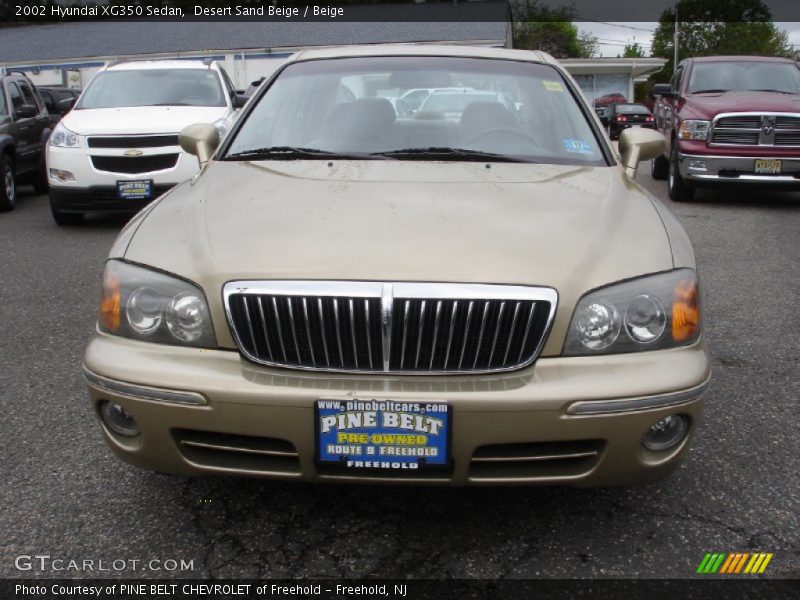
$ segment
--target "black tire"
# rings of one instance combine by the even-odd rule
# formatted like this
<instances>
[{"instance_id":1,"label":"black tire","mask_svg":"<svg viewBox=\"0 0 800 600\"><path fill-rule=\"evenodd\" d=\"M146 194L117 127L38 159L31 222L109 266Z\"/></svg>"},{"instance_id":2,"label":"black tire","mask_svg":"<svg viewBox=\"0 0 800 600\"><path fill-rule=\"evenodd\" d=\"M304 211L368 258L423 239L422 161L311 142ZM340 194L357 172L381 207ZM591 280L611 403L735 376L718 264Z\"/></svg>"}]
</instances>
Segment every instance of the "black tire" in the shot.
<instances>
[{"instance_id":1,"label":"black tire","mask_svg":"<svg viewBox=\"0 0 800 600\"><path fill-rule=\"evenodd\" d=\"M665 156L660 155L651 161L651 175L654 180L666 180L669 174L670 162Z\"/></svg>"},{"instance_id":2,"label":"black tire","mask_svg":"<svg viewBox=\"0 0 800 600\"><path fill-rule=\"evenodd\" d=\"M47 169L44 159L42 159L42 163L35 173L31 175L31 183L34 189L37 194L44 194L48 192L49 188Z\"/></svg>"},{"instance_id":3,"label":"black tire","mask_svg":"<svg viewBox=\"0 0 800 600\"><path fill-rule=\"evenodd\" d=\"M17 192L17 186L13 159L9 155L4 153L0 157L0 211L8 211L13 210L16 204Z\"/></svg>"},{"instance_id":4,"label":"black tire","mask_svg":"<svg viewBox=\"0 0 800 600\"><path fill-rule=\"evenodd\" d=\"M83 222L84 214L77 212L64 212L59 209L54 201L51 192L50 199L51 213L56 224L60 226L72 226L79 225Z\"/></svg>"},{"instance_id":5,"label":"black tire","mask_svg":"<svg viewBox=\"0 0 800 600\"><path fill-rule=\"evenodd\" d=\"M668 191L670 199L676 202L689 202L693 200L695 191L695 187L682 178L680 173L677 149L677 143L673 141L670 155L668 179Z\"/></svg>"}]
</instances>

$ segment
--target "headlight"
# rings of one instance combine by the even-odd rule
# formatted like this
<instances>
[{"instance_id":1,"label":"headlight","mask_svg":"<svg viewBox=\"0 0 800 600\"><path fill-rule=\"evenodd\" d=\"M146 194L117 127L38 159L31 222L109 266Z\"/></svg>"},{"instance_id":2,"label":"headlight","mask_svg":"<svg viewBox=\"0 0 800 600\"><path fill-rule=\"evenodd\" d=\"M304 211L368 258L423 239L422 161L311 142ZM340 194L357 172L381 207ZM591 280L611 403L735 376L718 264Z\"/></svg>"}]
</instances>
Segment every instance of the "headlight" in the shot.
<instances>
[{"instance_id":1,"label":"headlight","mask_svg":"<svg viewBox=\"0 0 800 600\"><path fill-rule=\"evenodd\" d=\"M647 276L611 285L588 293L579 302L573 315L564 349L564 355L586 355L633 352L641 350L660 349L694 342L700 335L700 316L697 281L694 271L690 269L680 269L669 272Z\"/></svg>"},{"instance_id":2,"label":"headlight","mask_svg":"<svg viewBox=\"0 0 800 600\"><path fill-rule=\"evenodd\" d=\"M680 123L678 134L679 139L684 140L695 140L704 141L707 139L710 126L710 122L703 120L685 120Z\"/></svg>"},{"instance_id":3,"label":"headlight","mask_svg":"<svg viewBox=\"0 0 800 600\"><path fill-rule=\"evenodd\" d=\"M203 292L191 283L165 274L116 260L107 261L104 273L99 322L100 329L108 333L140 340L166 344L187 345L201 347L214 347L216 343L207 303Z\"/></svg>"},{"instance_id":4,"label":"headlight","mask_svg":"<svg viewBox=\"0 0 800 600\"><path fill-rule=\"evenodd\" d=\"M78 135L65 127L62 123L58 123L52 133L50 139L50 145L58 147L73 148L78 148L80 144L79 143Z\"/></svg>"},{"instance_id":5,"label":"headlight","mask_svg":"<svg viewBox=\"0 0 800 600\"><path fill-rule=\"evenodd\" d=\"M211 124L218 130L220 141L224 138L230 128L230 121L226 118L220 118Z\"/></svg>"}]
</instances>

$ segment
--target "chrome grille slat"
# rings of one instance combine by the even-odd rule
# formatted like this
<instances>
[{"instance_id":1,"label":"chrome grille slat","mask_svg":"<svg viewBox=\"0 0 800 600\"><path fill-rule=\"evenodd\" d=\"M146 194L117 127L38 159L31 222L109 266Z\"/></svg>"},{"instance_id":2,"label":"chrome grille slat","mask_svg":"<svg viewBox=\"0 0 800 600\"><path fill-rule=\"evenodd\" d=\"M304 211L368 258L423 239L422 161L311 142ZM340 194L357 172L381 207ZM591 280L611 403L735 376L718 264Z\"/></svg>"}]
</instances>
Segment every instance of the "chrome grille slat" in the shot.
<instances>
[{"instance_id":1,"label":"chrome grille slat","mask_svg":"<svg viewBox=\"0 0 800 600\"><path fill-rule=\"evenodd\" d=\"M267 282L237 282L226 284L224 296L226 309L236 342L243 355L254 362L270 366L363 373L449 374L506 371L530 365L539 353L555 313L556 295L552 289L472 284L373 284L354 282Z\"/></svg>"}]
</instances>

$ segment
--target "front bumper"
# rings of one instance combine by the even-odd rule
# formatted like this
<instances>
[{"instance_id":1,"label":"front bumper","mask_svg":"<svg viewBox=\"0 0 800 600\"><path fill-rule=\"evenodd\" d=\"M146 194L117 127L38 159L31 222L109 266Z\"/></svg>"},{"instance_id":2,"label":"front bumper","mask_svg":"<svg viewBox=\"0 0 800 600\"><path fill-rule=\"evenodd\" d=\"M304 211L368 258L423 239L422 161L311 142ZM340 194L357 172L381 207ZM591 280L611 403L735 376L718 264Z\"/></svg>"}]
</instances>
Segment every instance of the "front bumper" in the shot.
<instances>
[{"instance_id":1,"label":"front bumper","mask_svg":"<svg viewBox=\"0 0 800 600\"><path fill-rule=\"evenodd\" d=\"M452 377L432 376L360 376L324 374L258 367L242 359L237 352L161 346L97 333L87 348L84 362L91 400L96 410L102 399L120 403L133 415L143 431L137 438L120 437L102 426L104 437L115 453L125 461L154 470L192 475L213 473L296 479L312 482L334 481L445 484L522 484L621 485L658 479L672 470L686 451L700 415L710 373L709 355L703 342L684 348L624 355L539 359L533 367L511 373ZM445 472L421 472L408 475L359 470L334 472L315 463L314 402L320 398L447 402L452 406L452 467ZM671 414L684 414L690 419L689 435L676 447L658 454L644 449L640 442L648 428L658 419Z\"/></svg>"},{"instance_id":2,"label":"front bumper","mask_svg":"<svg viewBox=\"0 0 800 600\"><path fill-rule=\"evenodd\" d=\"M787 186L800 188L800 157L788 157L767 155L763 156L754 155L750 156L726 156L702 154L692 154L678 153L679 167L682 178L699 183L719 184L732 183L753 183L766 185ZM781 174L759 174L755 172L755 161L761 159L781 161Z\"/></svg>"}]
</instances>

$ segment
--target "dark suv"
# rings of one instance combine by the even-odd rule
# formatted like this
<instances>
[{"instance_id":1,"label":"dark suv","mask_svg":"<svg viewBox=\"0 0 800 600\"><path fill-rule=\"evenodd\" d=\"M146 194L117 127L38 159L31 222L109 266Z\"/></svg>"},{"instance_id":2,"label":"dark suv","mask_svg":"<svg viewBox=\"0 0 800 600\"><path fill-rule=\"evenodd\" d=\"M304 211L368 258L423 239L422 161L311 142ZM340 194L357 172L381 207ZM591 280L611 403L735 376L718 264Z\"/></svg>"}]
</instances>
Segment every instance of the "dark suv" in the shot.
<instances>
[{"instance_id":1,"label":"dark suv","mask_svg":"<svg viewBox=\"0 0 800 600\"><path fill-rule=\"evenodd\" d=\"M33 83L24 75L17 73L8 73L0 76L0 211L12 210L16 204L17 190L17 183L23 179L29 180L37 193L45 193L48 188L45 159L46 142L50 134L50 123L47 110Z\"/></svg>"}]
</instances>

